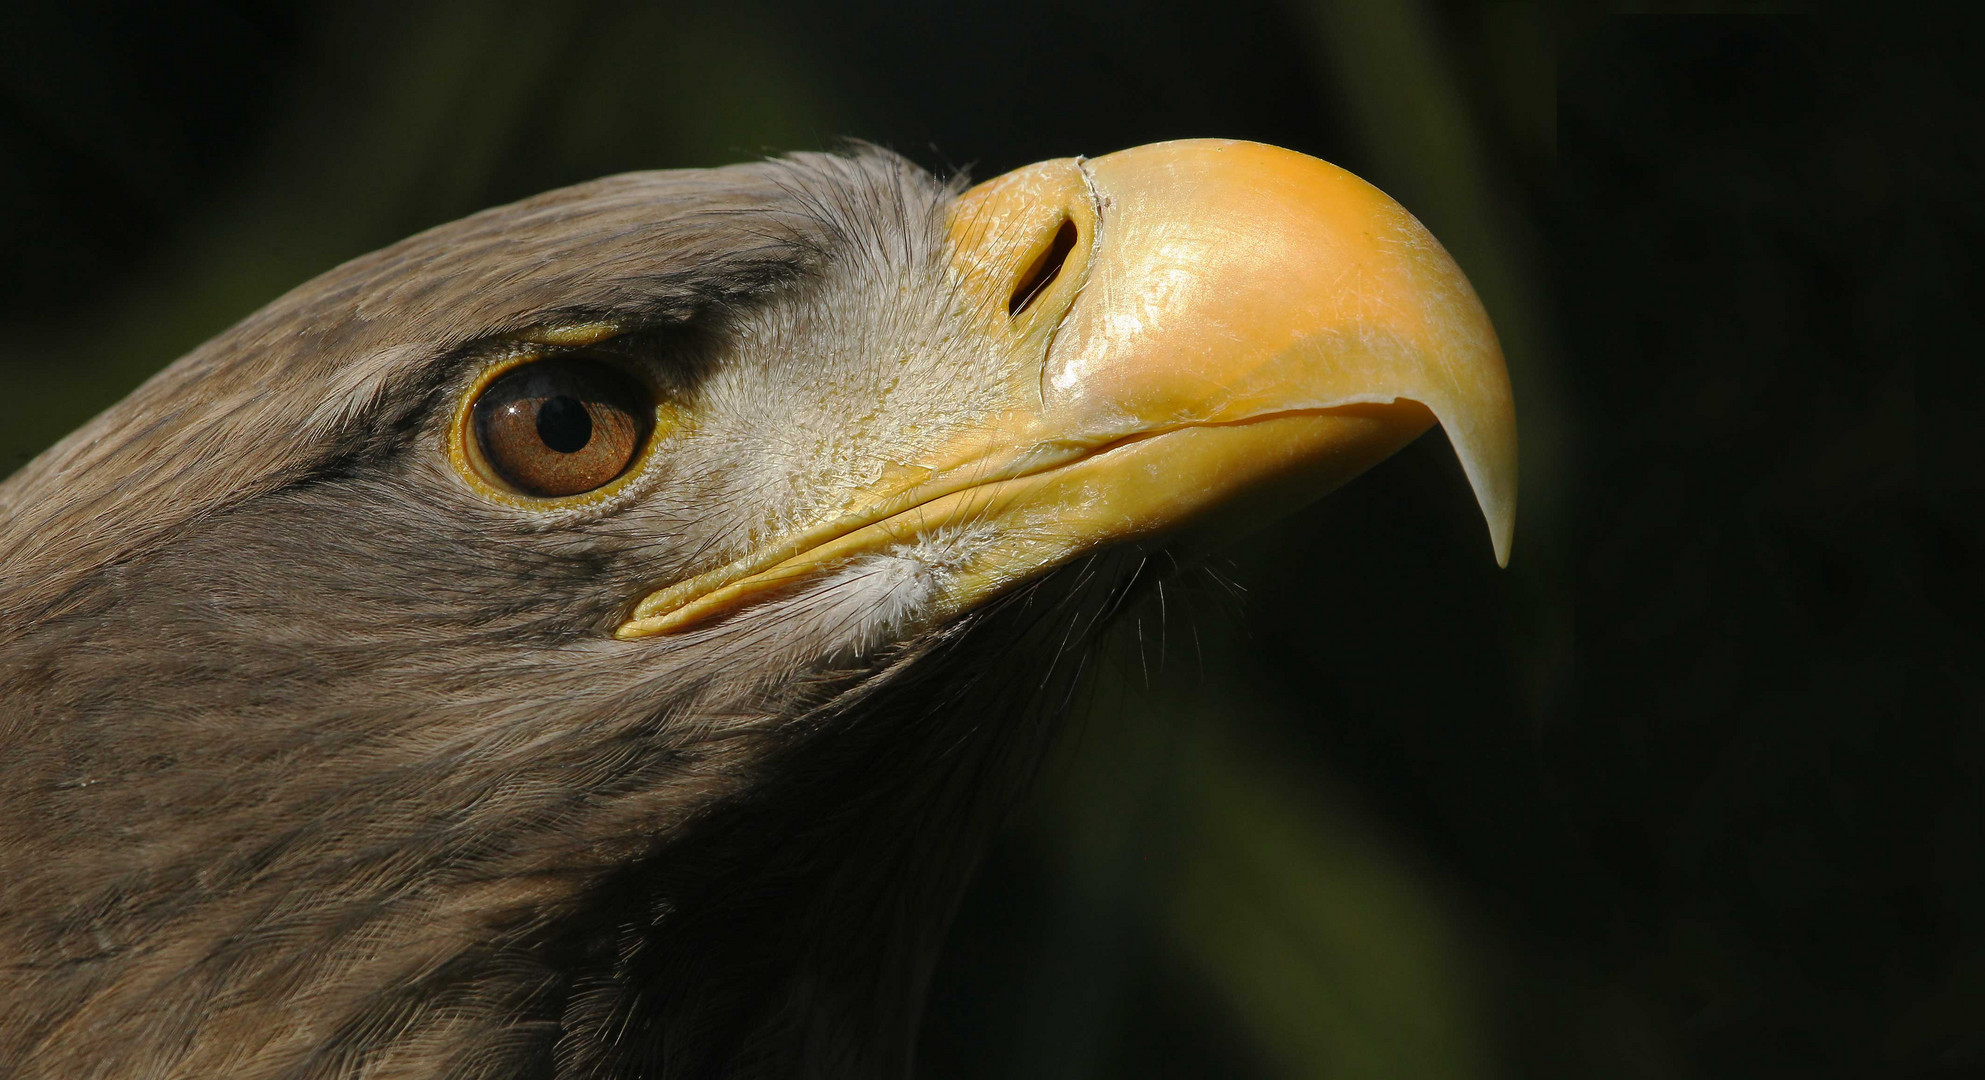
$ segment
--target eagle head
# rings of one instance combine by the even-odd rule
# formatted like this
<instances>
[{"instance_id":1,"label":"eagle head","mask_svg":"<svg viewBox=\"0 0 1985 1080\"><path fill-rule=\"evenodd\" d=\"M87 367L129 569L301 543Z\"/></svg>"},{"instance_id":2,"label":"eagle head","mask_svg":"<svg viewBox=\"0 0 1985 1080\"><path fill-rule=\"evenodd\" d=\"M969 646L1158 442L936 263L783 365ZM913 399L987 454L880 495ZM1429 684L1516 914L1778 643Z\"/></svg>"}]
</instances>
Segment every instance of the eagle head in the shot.
<instances>
[{"instance_id":1,"label":"eagle head","mask_svg":"<svg viewBox=\"0 0 1985 1080\"><path fill-rule=\"evenodd\" d=\"M1025 786L1090 643L1127 596L1174 558L1342 483L1439 422L1455 445L1504 559L1514 504L1514 414L1495 334L1463 275L1415 218L1368 184L1319 160L1254 143L1193 140L1038 164L963 191L879 149L606 178L481 213L357 259L293 290L180 360L0 486L0 1070L18 1077L870 1077L906 1072L923 988L950 913L987 839Z\"/></svg>"}]
</instances>

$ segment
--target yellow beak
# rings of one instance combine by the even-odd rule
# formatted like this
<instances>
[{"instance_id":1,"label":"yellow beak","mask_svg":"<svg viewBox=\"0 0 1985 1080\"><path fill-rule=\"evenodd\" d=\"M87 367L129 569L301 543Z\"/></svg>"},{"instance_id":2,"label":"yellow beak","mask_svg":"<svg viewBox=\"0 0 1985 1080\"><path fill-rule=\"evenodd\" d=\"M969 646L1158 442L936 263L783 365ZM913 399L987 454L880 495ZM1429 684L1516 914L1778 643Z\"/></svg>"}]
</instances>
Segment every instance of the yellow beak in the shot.
<instances>
[{"instance_id":1,"label":"yellow beak","mask_svg":"<svg viewBox=\"0 0 1985 1080\"><path fill-rule=\"evenodd\" d=\"M952 267L964 295L976 298L974 332L998 336L1016 406L935 461L910 463L888 490L864 493L841 519L643 599L619 634L631 638L681 630L830 567L963 521L995 529L995 537L953 570L940 615L954 614L1097 547L1189 529L1229 533L1326 493L1402 447L1436 421L1447 430L1486 517L1497 561L1507 562L1514 518L1516 442L1511 390L1494 329L1463 274L1434 238L1404 208L1353 175L1314 158L1251 142L1195 140L1148 145L1091 160L1059 159L1017 170L964 193L951 210Z\"/></svg>"}]
</instances>

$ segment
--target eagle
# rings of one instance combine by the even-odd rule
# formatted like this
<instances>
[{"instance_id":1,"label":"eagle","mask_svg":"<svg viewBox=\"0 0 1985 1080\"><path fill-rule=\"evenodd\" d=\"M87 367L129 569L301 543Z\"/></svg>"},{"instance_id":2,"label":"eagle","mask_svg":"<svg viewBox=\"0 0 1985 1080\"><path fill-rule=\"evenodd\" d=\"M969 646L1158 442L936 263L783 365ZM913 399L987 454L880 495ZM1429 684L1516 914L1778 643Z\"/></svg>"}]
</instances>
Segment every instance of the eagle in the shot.
<instances>
[{"instance_id":1,"label":"eagle","mask_svg":"<svg viewBox=\"0 0 1985 1080\"><path fill-rule=\"evenodd\" d=\"M499 1078L876 1077L910 1073L921 1001L951 915L991 837L1028 786L1094 642L1122 608L1181 560L1347 481L1438 423L1446 430L1506 561L1515 503L1515 413L1492 324L1460 269L1415 217L1369 184L1316 158L1252 142L1189 140L1035 164L967 189L877 147L598 179L441 225L302 284L173 364L0 485L0 1076L27 1078Z\"/></svg>"}]
</instances>

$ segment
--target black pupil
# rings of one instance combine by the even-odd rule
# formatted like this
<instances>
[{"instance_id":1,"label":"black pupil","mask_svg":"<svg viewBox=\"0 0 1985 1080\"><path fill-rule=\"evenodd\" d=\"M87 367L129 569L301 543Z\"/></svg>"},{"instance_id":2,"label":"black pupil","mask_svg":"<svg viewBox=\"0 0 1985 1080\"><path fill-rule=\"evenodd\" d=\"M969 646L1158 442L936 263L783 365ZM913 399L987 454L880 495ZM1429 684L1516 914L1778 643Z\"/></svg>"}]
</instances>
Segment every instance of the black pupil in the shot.
<instances>
[{"instance_id":1,"label":"black pupil","mask_svg":"<svg viewBox=\"0 0 1985 1080\"><path fill-rule=\"evenodd\" d=\"M583 403L574 397L561 395L547 399L539 409L536 421L537 433L545 445L556 452L570 454L584 448L590 442L593 426L591 416Z\"/></svg>"}]
</instances>

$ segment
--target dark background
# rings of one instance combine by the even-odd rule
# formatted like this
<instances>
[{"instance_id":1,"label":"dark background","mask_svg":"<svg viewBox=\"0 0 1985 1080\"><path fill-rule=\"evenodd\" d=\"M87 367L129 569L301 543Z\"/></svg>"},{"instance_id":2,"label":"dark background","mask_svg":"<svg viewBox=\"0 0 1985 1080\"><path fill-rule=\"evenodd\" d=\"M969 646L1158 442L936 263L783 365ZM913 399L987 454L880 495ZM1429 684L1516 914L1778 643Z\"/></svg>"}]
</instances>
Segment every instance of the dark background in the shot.
<instances>
[{"instance_id":1,"label":"dark background","mask_svg":"<svg viewBox=\"0 0 1985 1080\"><path fill-rule=\"evenodd\" d=\"M1367 176L1420 215L1470 273L1501 330L1518 392L1525 483L1511 568L1498 572L1453 454L1437 435L1175 586L1131 620L1036 796L992 855L957 924L925 1026L924 1072L945 1077L1985 1076L1985 468L1980 359L1981 117L1979 25L1781 16L1570 16L1528 3L799 3L267 3L15 1L0 16L0 466L5 473L201 339L333 263L483 206L616 170L712 164L857 136L984 177L1036 159L1201 134L1261 139L1322 156Z\"/></svg>"}]
</instances>

